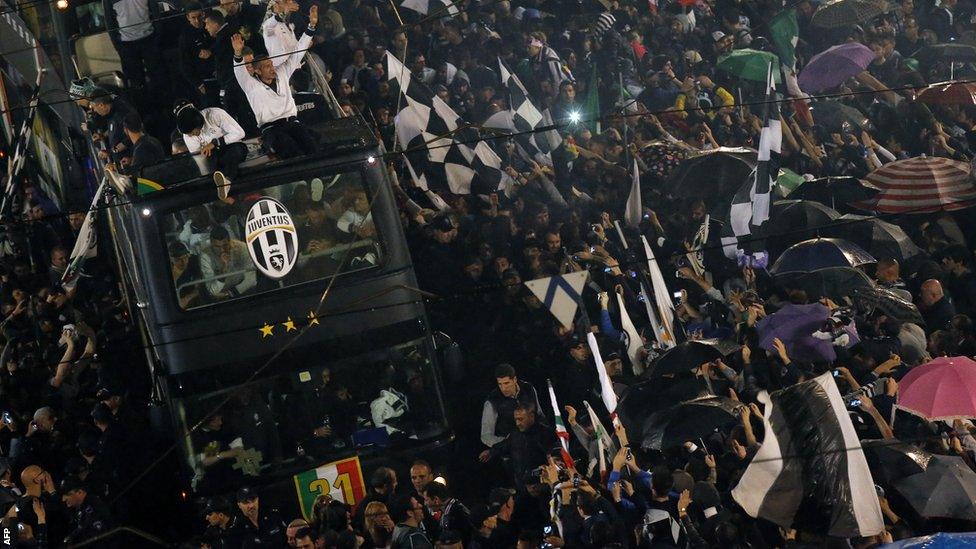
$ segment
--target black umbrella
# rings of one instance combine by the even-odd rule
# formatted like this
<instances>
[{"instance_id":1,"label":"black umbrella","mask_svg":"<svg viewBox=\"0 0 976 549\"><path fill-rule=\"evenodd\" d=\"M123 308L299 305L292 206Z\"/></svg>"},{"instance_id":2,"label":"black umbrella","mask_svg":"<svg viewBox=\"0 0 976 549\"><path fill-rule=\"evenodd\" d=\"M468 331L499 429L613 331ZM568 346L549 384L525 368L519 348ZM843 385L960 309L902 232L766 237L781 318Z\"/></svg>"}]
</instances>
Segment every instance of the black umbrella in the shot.
<instances>
[{"instance_id":1,"label":"black umbrella","mask_svg":"<svg viewBox=\"0 0 976 549\"><path fill-rule=\"evenodd\" d=\"M876 262L875 258L857 245L843 239L823 238L817 238L804 241L793 245L779 256L769 271L775 275L793 273L812 273L821 270L842 267L854 268Z\"/></svg>"},{"instance_id":2,"label":"black umbrella","mask_svg":"<svg viewBox=\"0 0 976 549\"><path fill-rule=\"evenodd\" d=\"M936 44L922 48L911 56L923 65L930 65L936 62L947 61L970 62L976 62L976 47L967 44L955 43L945 43L943 44Z\"/></svg>"},{"instance_id":3,"label":"black umbrella","mask_svg":"<svg viewBox=\"0 0 976 549\"><path fill-rule=\"evenodd\" d=\"M742 404L727 397L707 396L681 403L656 413L643 422L641 433L641 448L661 450L679 446L686 442L708 437L717 429L724 427L738 420L738 411Z\"/></svg>"},{"instance_id":4,"label":"black umbrella","mask_svg":"<svg viewBox=\"0 0 976 549\"><path fill-rule=\"evenodd\" d=\"M869 314L876 311L900 322L907 322L919 324L925 323L916 305L890 289L878 287L859 289L854 296L856 302L860 308Z\"/></svg>"},{"instance_id":5,"label":"black umbrella","mask_svg":"<svg viewBox=\"0 0 976 549\"><path fill-rule=\"evenodd\" d=\"M853 214L845 214L838 218L832 226L827 227L822 231L824 235L848 240L862 247L876 257L883 258L893 258L902 262L919 254L923 251L918 247L901 227L874 217L864 216Z\"/></svg>"},{"instance_id":6,"label":"black umbrella","mask_svg":"<svg viewBox=\"0 0 976 549\"><path fill-rule=\"evenodd\" d=\"M825 177L809 180L802 183L786 197L792 200L806 200L815 201L833 208L856 202L869 200L877 195L881 190L855 177L845 176Z\"/></svg>"},{"instance_id":7,"label":"black umbrella","mask_svg":"<svg viewBox=\"0 0 976 549\"><path fill-rule=\"evenodd\" d=\"M839 212L821 203L808 200L781 200L771 204L769 218L758 231L758 235L767 238L767 248L771 255L775 256L794 243L819 236L821 228L828 225L840 216Z\"/></svg>"},{"instance_id":8,"label":"black umbrella","mask_svg":"<svg viewBox=\"0 0 976 549\"><path fill-rule=\"evenodd\" d=\"M631 432L638 432L646 418L657 412L682 402L710 395L706 382L702 377L682 376L677 378L660 378L644 381L634 385L630 389L620 401L616 410L625 427Z\"/></svg>"},{"instance_id":9,"label":"black umbrella","mask_svg":"<svg viewBox=\"0 0 976 549\"><path fill-rule=\"evenodd\" d=\"M848 267L834 267L807 273L801 272L792 272L775 276L774 280L781 287L799 290L803 290L812 301L827 297L838 303L846 297L851 297L862 291L874 288L874 283L866 274L856 268Z\"/></svg>"},{"instance_id":10,"label":"black umbrella","mask_svg":"<svg viewBox=\"0 0 976 549\"><path fill-rule=\"evenodd\" d=\"M895 482L894 486L922 518L949 518L976 521L976 475L960 457L952 456L933 455L924 472L907 477Z\"/></svg>"},{"instance_id":11,"label":"black umbrella","mask_svg":"<svg viewBox=\"0 0 976 549\"><path fill-rule=\"evenodd\" d=\"M716 345L701 341L684 341L662 354L642 376L647 380L669 374L686 374L705 363L721 358L723 354Z\"/></svg>"},{"instance_id":12,"label":"black umbrella","mask_svg":"<svg viewBox=\"0 0 976 549\"><path fill-rule=\"evenodd\" d=\"M841 131L846 121L852 131L859 132L868 125L868 117L854 107L836 100L822 100L814 103L812 108L813 117L817 124L829 132L834 133Z\"/></svg>"},{"instance_id":13,"label":"black umbrella","mask_svg":"<svg viewBox=\"0 0 976 549\"><path fill-rule=\"evenodd\" d=\"M886 483L890 483L912 475L923 473L931 460L932 454L919 448L915 445L894 439L884 439L880 440L861 440L861 445L874 478Z\"/></svg>"},{"instance_id":14,"label":"black umbrella","mask_svg":"<svg viewBox=\"0 0 976 549\"><path fill-rule=\"evenodd\" d=\"M706 152L685 159L675 168L671 172L664 186L671 195L681 198L702 198L709 204L722 197L731 196L744 181L749 178L756 164L756 151L745 148L722 148Z\"/></svg>"}]
</instances>

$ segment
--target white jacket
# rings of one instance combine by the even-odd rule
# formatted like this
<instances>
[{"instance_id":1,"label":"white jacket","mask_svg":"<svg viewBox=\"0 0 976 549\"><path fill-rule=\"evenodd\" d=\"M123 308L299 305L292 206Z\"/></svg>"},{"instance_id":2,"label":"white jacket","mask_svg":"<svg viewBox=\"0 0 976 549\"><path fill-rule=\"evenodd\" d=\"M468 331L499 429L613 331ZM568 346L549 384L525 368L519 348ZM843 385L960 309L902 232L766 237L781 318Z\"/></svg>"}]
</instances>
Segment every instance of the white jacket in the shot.
<instances>
[{"instance_id":1,"label":"white jacket","mask_svg":"<svg viewBox=\"0 0 976 549\"><path fill-rule=\"evenodd\" d=\"M289 58L288 54L298 50L298 39L295 34L294 28L294 24L285 22L281 20L273 14L266 19L262 25L261 30L265 46L269 56L276 67L282 64Z\"/></svg>"},{"instance_id":2,"label":"white jacket","mask_svg":"<svg viewBox=\"0 0 976 549\"><path fill-rule=\"evenodd\" d=\"M217 146L239 142L245 137L245 132L237 121L221 108L213 107L199 110L204 118L204 124L199 135L195 136L183 133L183 138L189 152L194 153L198 152L204 144L216 142Z\"/></svg>"},{"instance_id":3,"label":"white jacket","mask_svg":"<svg viewBox=\"0 0 976 549\"><path fill-rule=\"evenodd\" d=\"M239 58L235 58L234 74L247 98L259 127L274 121L297 116L297 108L290 89L289 81L292 74L300 65L303 57L312 40L312 35L306 32L298 41L297 46L293 53L285 58L284 62L274 68L277 74L276 89L272 88L257 78L250 75Z\"/></svg>"}]
</instances>

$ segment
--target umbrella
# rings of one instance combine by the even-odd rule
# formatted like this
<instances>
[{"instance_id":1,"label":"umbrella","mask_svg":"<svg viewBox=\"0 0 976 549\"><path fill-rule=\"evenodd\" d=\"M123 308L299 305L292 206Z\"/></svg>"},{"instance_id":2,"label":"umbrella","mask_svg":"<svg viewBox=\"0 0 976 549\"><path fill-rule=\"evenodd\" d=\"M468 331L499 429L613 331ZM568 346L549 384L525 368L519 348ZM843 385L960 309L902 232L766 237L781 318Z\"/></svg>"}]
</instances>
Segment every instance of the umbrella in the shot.
<instances>
[{"instance_id":1,"label":"umbrella","mask_svg":"<svg viewBox=\"0 0 976 549\"><path fill-rule=\"evenodd\" d=\"M849 267L836 267L824 269L810 273L804 273L794 272L776 276L775 281L779 286L804 291L811 300L818 300L822 297L826 297L838 303L860 292L873 288L875 284L865 273L858 269Z\"/></svg>"},{"instance_id":2,"label":"umbrella","mask_svg":"<svg viewBox=\"0 0 976 549\"><path fill-rule=\"evenodd\" d=\"M744 48L735 50L719 57L716 63L716 68L737 76L742 79L760 82L766 82L770 63L771 63L775 82L780 83L779 59L774 53Z\"/></svg>"},{"instance_id":3,"label":"umbrella","mask_svg":"<svg viewBox=\"0 0 976 549\"><path fill-rule=\"evenodd\" d=\"M876 257L883 258L892 258L903 261L922 253L921 249L917 246L901 227L877 218L852 214L846 214L839 217L834 225L823 229L823 235L849 240L867 250Z\"/></svg>"},{"instance_id":4,"label":"umbrella","mask_svg":"<svg viewBox=\"0 0 976 549\"><path fill-rule=\"evenodd\" d=\"M915 97L917 101L929 104L948 105L976 105L976 85L968 82L943 82L930 85L918 92Z\"/></svg>"},{"instance_id":5,"label":"umbrella","mask_svg":"<svg viewBox=\"0 0 976 549\"><path fill-rule=\"evenodd\" d=\"M619 402L616 411L629 432L640 432L640 427L645 419L657 412L684 401L711 395L704 378L695 376L682 376L674 379L661 378L651 379L634 384Z\"/></svg>"},{"instance_id":6,"label":"umbrella","mask_svg":"<svg viewBox=\"0 0 976 549\"><path fill-rule=\"evenodd\" d=\"M746 148L720 148L715 150L692 156L682 161L670 174L666 182L666 187L673 196L680 198L703 198L707 201L731 195L751 174L755 167L757 151Z\"/></svg>"},{"instance_id":7,"label":"umbrella","mask_svg":"<svg viewBox=\"0 0 976 549\"><path fill-rule=\"evenodd\" d=\"M942 210L949 211L965 209L976 204L976 188L969 179L969 165L964 162L938 157L919 156L886 164L868 175L865 179L882 190L875 198L860 204L867 209L887 213L930 213Z\"/></svg>"},{"instance_id":8,"label":"umbrella","mask_svg":"<svg viewBox=\"0 0 976 549\"><path fill-rule=\"evenodd\" d=\"M790 356L797 360L819 361L824 360L831 361L836 359L836 354L830 342L814 338L812 334L821 329L824 323L829 317L830 313L826 306L816 303L805 305L796 305L789 302L777 311L761 320L756 326L760 340L759 345L768 352L775 354L774 339L780 339L785 345Z\"/></svg>"},{"instance_id":9,"label":"umbrella","mask_svg":"<svg viewBox=\"0 0 976 549\"><path fill-rule=\"evenodd\" d=\"M826 28L848 27L871 19L885 12L887 7L885 0L828 0L819 7L812 17L812 22L815 26Z\"/></svg>"},{"instance_id":10,"label":"umbrella","mask_svg":"<svg viewBox=\"0 0 976 549\"><path fill-rule=\"evenodd\" d=\"M924 472L904 478L894 483L894 486L919 515L924 518L948 518L968 520L976 520L976 475L959 456L951 456L933 455Z\"/></svg>"},{"instance_id":11,"label":"umbrella","mask_svg":"<svg viewBox=\"0 0 976 549\"><path fill-rule=\"evenodd\" d=\"M804 241L792 246L780 255L770 270L771 274L802 273L809 273L824 269L839 267L849 267L853 268L876 262L875 258L857 245L845 240L830 238L818 238Z\"/></svg>"},{"instance_id":12,"label":"umbrella","mask_svg":"<svg viewBox=\"0 0 976 549\"><path fill-rule=\"evenodd\" d=\"M857 42L850 42L834 46L814 56L807 64L798 76L798 83L802 91L813 93L838 86L849 78L866 70L876 56L871 49Z\"/></svg>"},{"instance_id":13,"label":"umbrella","mask_svg":"<svg viewBox=\"0 0 976 549\"><path fill-rule=\"evenodd\" d=\"M667 180L673 170L679 166L682 161L686 159L688 155L687 151L667 142L656 142L647 145L638 152L648 169L642 171L642 176L647 175L651 175L661 181Z\"/></svg>"},{"instance_id":14,"label":"umbrella","mask_svg":"<svg viewBox=\"0 0 976 549\"><path fill-rule=\"evenodd\" d=\"M976 549L976 533L949 533L941 532L936 534L932 535L903 539L893 543L880 546L881 549Z\"/></svg>"},{"instance_id":15,"label":"umbrella","mask_svg":"<svg viewBox=\"0 0 976 549\"><path fill-rule=\"evenodd\" d=\"M966 357L939 357L924 365L913 368L900 381L896 407L931 421L948 420L959 418L976 418L976 362Z\"/></svg>"},{"instance_id":16,"label":"umbrella","mask_svg":"<svg viewBox=\"0 0 976 549\"><path fill-rule=\"evenodd\" d=\"M920 449L916 445L892 439L883 439L879 440L864 440L860 443L874 478L886 483L890 483L912 475L921 473L925 471L932 456L929 452Z\"/></svg>"},{"instance_id":17,"label":"umbrella","mask_svg":"<svg viewBox=\"0 0 976 549\"><path fill-rule=\"evenodd\" d=\"M840 132L845 122L850 126L852 131L861 131L868 123L867 117L856 108L837 100L822 100L817 102L810 108L817 123L829 132Z\"/></svg>"},{"instance_id":18,"label":"umbrella","mask_svg":"<svg viewBox=\"0 0 976 549\"><path fill-rule=\"evenodd\" d=\"M923 47L919 51L912 55L912 58L918 60L920 64L929 65L942 61L976 62L976 47L971 45L956 43L943 43Z\"/></svg>"},{"instance_id":19,"label":"umbrella","mask_svg":"<svg viewBox=\"0 0 976 549\"><path fill-rule=\"evenodd\" d=\"M806 181L788 195L789 199L816 201L835 209L838 203L844 205L854 202L864 201L872 198L881 190L855 177L843 176L829 176Z\"/></svg>"},{"instance_id":20,"label":"umbrella","mask_svg":"<svg viewBox=\"0 0 976 549\"><path fill-rule=\"evenodd\" d=\"M644 375L647 380L667 374L678 374L687 373L705 363L721 358L723 354L716 345L711 344L701 341L684 341L664 353L655 361Z\"/></svg>"},{"instance_id":21,"label":"umbrella","mask_svg":"<svg viewBox=\"0 0 976 549\"><path fill-rule=\"evenodd\" d=\"M686 442L708 437L712 432L738 420L738 411L742 404L727 397L706 396L678 404L654 414L644 421L640 431L642 436L641 443L642 448L662 450L679 446Z\"/></svg>"},{"instance_id":22,"label":"umbrella","mask_svg":"<svg viewBox=\"0 0 976 549\"><path fill-rule=\"evenodd\" d=\"M877 311L900 322L909 322L922 325L924 321L916 305L910 301L906 300L890 289L878 287L859 289L854 297L857 304L865 311L869 313Z\"/></svg>"},{"instance_id":23,"label":"umbrella","mask_svg":"<svg viewBox=\"0 0 976 549\"><path fill-rule=\"evenodd\" d=\"M771 237L779 235L794 236L793 241L801 240L795 236L805 230L816 231L823 227L828 225L840 216L839 212L821 203L812 201L787 199L776 201L770 209L770 217L761 227L762 234Z\"/></svg>"}]
</instances>

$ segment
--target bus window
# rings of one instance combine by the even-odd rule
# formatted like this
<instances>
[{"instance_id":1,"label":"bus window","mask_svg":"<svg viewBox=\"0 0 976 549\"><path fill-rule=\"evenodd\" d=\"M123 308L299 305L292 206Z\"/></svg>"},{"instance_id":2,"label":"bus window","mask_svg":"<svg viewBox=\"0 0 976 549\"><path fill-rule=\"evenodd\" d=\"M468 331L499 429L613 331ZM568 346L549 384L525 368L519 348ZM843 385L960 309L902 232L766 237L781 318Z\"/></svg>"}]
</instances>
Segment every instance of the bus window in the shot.
<instances>
[{"instance_id":1,"label":"bus window","mask_svg":"<svg viewBox=\"0 0 976 549\"><path fill-rule=\"evenodd\" d=\"M211 491L254 477L278 472L280 468L305 467L310 459L319 462L365 448L390 448L428 441L444 434L447 428L436 386L436 379L426 340L417 340L352 358L322 364L319 351L309 350L307 356L291 355L286 360L309 365L300 370L212 394L181 399L180 407L185 413L185 428L189 428L226 401L219 414L213 415L190 437L187 457L196 472L196 490Z\"/></svg>"},{"instance_id":2,"label":"bus window","mask_svg":"<svg viewBox=\"0 0 976 549\"><path fill-rule=\"evenodd\" d=\"M380 260L379 238L372 220L366 188L360 172L345 172L269 186L236 196L233 205L218 200L193 206L162 216L160 228L165 237L175 289L181 308L190 309L323 278L335 274L344 258L343 274L376 266ZM264 197L274 198L289 210L298 238L297 260L294 268L282 279L274 280L262 274L252 262L245 233L245 223L251 206Z\"/></svg>"}]
</instances>

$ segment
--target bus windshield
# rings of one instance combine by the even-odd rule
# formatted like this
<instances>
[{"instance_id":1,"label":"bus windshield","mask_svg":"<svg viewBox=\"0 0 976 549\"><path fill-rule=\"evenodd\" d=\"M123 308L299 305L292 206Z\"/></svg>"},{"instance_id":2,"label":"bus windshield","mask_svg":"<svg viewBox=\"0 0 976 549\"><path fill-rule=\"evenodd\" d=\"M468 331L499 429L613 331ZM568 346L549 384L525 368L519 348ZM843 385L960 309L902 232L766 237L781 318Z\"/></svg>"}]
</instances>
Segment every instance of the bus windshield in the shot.
<instances>
[{"instance_id":1,"label":"bus windshield","mask_svg":"<svg viewBox=\"0 0 976 549\"><path fill-rule=\"evenodd\" d=\"M174 288L181 308L188 310L327 277L339 271L346 273L374 267L380 262L381 249L370 209L370 203L362 171L347 171L275 184L242 193L225 201L217 200L188 207L160 216L168 254ZM246 222L252 207L270 197L285 209L292 222L279 228L297 234L297 250L292 250L289 239L287 258L259 255L268 238L287 239L291 236L276 230L277 237L247 235ZM277 265L293 264L282 278L272 278L266 274L271 260ZM265 269L258 268L254 261L261 261Z\"/></svg>"},{"instance_id":2,"label":"bus windshield","mask_svg":"<svg viewBox=\"0 0 976 549\"><path fill-rule=\"evenodd\" d=\"M201 427L187 440L187 459L195 471L195 489L204 492L218 490L254 477L306 468L313 462L317 463L374 448L378 450L425 442L442 435L447 429L428 340L423 338L351 358L315 364L312 359L322 353L287 357L308 366L248 384L208 394L177 399L177 409L186 429L203 420Z\"/></svg>"}]
</instances>

